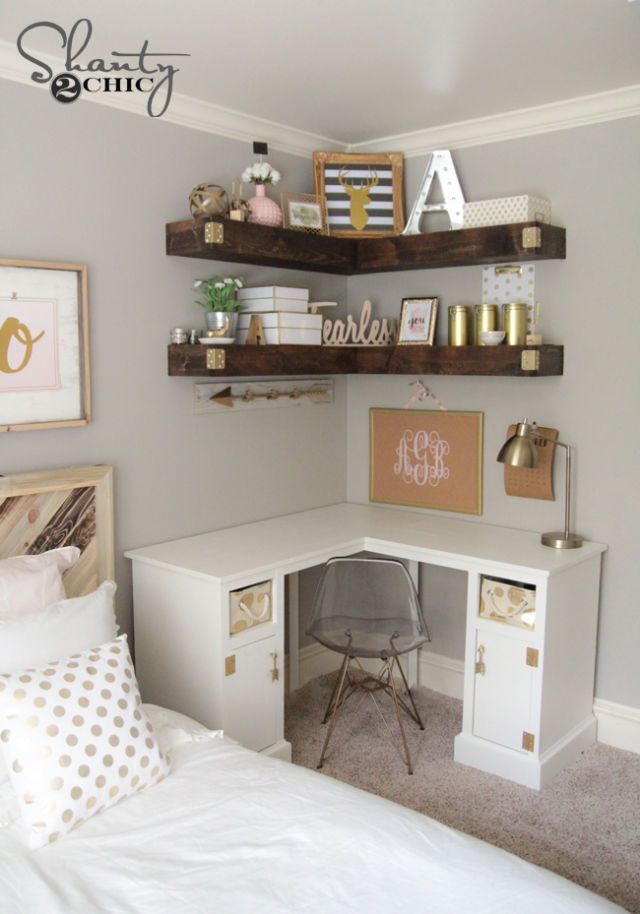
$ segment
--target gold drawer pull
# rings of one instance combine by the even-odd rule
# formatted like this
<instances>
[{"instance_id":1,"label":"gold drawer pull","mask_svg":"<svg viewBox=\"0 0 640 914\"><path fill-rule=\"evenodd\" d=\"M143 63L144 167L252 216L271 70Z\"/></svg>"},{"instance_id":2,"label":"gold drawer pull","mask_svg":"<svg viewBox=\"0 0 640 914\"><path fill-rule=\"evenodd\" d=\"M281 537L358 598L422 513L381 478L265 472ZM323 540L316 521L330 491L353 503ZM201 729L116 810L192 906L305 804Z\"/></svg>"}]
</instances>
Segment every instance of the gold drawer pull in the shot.
<instances>
[{"instance_id":1,"label":"gold drawer pull","mask_svg":"<svg viewBox=\"0 0 640 914\"><path fill-rule=\"evenodd\" d=\"M475 674L485 675L486 671L485 664L483 658L485 650L484 645L479 645L477 650L477 654L478 658L475 665Z\"/></svg>"},{"instance_id":2,"label":"gold drawer pull","mask_svg":"<svg viewBox=\"0 0 640 914\"><path fill-rule=\"evenodd\" d=\"M271 656L273 660L273 665L271 670L271 674L272 682L279 681L279 670L277 664L277 656L278 658L277 652L272 652Z\"/></svg>"}]
</instances>

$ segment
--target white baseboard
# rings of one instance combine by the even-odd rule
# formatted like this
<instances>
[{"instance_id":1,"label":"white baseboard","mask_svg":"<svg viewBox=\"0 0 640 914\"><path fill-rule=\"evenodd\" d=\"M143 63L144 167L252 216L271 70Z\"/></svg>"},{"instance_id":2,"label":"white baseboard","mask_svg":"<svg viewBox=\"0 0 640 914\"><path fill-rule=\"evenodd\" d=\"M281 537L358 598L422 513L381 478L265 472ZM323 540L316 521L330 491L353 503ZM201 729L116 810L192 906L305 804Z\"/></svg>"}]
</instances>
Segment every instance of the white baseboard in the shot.
<instances>
[{"instance_id":1,"label":"white baseboard","mask_svg":"<svg viewBox=\"0 0 640 914\"><path fill-rule=\"evenodd\" d=\"M597 741L625 750L640 754L640 709L596 698L594 702L594 714L597 720Z\"/></svg>"},{"instance_id":2,"label":"white baseboard","mask_svg":"<svg viewBox=\"0 0 640 914\"><path fill-rule=\"evenodd\" d=\"M594 714L597 720L597 741L618 748L640 754L640 709L595 698L594 703ZM451 658L422 649L419 653L418 668L418 684L459 700L463 699L464 665L463 661ZM302 648L299 653L300 681L301 686L312 679L338 669L341 662L341 656L315 643Z\"/></svg>"},{"instance_id":3,"label":"white baseboard","mask_svg":"<svg viewBox=\"0 0 640 914\"><path fill-rule=\"evenodd\" d=\"M422 649L419 653L418 670L418 684L462 701L464 692L464 661L451 658Z\"/></svg>"}]
</instances>

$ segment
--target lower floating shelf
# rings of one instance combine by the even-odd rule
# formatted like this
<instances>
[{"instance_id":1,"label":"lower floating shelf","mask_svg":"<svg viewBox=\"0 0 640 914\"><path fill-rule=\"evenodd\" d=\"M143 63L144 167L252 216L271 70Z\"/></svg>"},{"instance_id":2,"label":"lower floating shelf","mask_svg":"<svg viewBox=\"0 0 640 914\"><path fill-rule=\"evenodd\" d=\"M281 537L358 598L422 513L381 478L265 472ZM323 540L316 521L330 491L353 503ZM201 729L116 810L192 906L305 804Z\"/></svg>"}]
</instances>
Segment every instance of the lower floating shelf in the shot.
<instances>
[{"instance_id":1,"label":"lower floating shelf","mask_svg":"<svg viewBox=\"0 0 640 914\"><path fill-rule=\"evenodd\" d=\"M170 376L194 377L251 377L296 375L391 374L460 375L528 377L558 376L563 374L563 346L547 344L532 347L503 345L494 347L470 346L459 347L411 345L389 346L308 346L284 345L250 346L246 345L214 346L173 344L168 346L168 372ZM537 367L529 369L522 366L537 363Z\"/></svg>"}]
</instances>

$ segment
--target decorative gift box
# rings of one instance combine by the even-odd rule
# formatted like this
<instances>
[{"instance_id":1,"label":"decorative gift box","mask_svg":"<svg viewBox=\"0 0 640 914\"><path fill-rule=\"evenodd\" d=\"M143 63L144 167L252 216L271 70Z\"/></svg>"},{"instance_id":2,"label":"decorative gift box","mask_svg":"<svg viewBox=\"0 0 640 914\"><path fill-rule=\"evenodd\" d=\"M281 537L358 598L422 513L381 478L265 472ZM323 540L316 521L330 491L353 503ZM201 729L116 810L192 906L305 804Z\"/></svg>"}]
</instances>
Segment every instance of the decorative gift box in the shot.
<instances>
[{"instance_id":1,"label":"decorative gift box","mask_svg":"<svg viewBox=\"0 0 640 914\"><path fill-rule=\"evenodd\" d=\"M551 223L551 202L545 199L528 195L515 196L488 200L468 202L463 205L463 228L480 227L535 221L546 223Z\"/></svg>"},{"instance_id":2,"label":"decorative gift box","mask_svg":"<svg viewBox=\"0 0 640 914\"><path fill-rule=\"evenodd\" d=\"M278 327L276 328L264 328L263 333L267 344L315 345L322 345L322 333L321 329L303 329L291 327ZM237 330L236 338L237 344L245 344L249 330Z\"/></svg>"},{"instance_id":3,"label":"decorative gift box","mask_svg":"<svg viewBox=\"0 0 640 914\"><path fill-rule=\"evenodd\" d=\"M309 288L301 288L278 286L267 286L265 287L246 287L239 290L237 294L237 299L243 306L244 312L274 312L279 311L304 313L308 311L309 293Z\"/></svg>"}]
</instances>

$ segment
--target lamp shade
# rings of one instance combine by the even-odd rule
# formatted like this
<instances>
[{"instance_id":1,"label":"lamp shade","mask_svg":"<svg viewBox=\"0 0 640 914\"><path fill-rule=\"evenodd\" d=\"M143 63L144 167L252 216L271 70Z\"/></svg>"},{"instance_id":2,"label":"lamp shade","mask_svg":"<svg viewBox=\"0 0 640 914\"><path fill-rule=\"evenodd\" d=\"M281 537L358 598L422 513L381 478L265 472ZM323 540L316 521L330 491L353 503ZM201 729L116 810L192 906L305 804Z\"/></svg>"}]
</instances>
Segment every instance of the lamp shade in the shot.
<instances>
[{"instance_id":1,"label":"lamp shade","mask_svg":"<svg viewBox=\"0 0 640 914\"><path fill-rule=\"evenodd\" d=\"M497 461L512 466L528 468L535 468L538 464L538 456L537 449L530 436L532 426L526 421L518 423L515 434L508 439L501 448L497 457Z\"/></svg>"}]
</instances>

